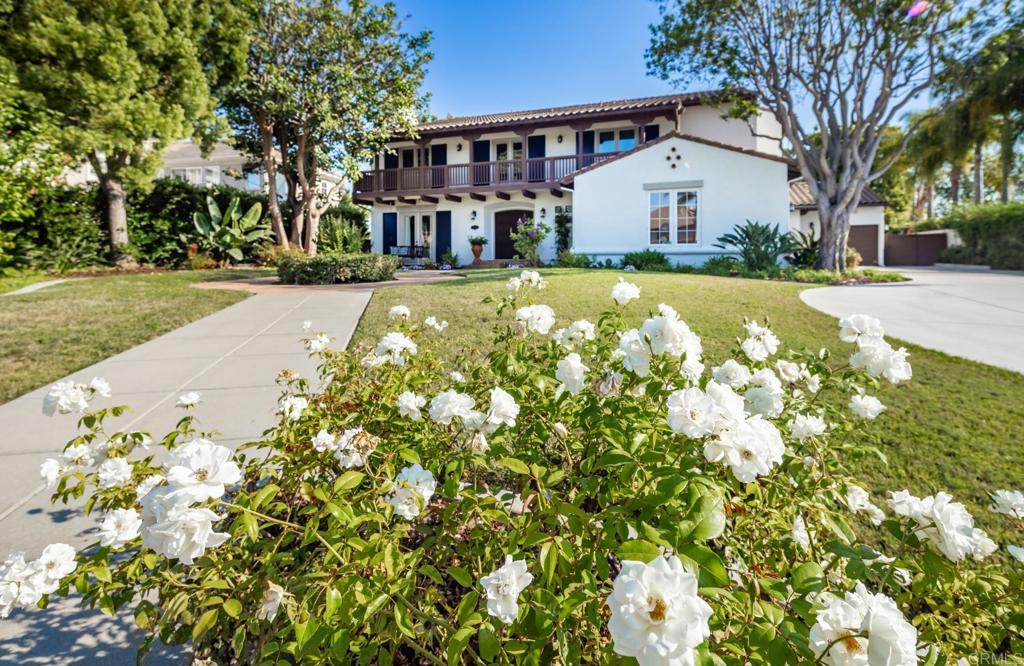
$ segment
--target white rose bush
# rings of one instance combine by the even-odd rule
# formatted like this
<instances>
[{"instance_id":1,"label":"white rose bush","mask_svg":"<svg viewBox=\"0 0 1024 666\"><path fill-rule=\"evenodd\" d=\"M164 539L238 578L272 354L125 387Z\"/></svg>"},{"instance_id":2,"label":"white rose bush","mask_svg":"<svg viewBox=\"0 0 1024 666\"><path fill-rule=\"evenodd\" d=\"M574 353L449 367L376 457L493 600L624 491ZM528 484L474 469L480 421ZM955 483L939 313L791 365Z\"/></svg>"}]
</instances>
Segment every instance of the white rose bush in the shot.
<instances>
[{"instance_id":1,"label":"white rose bush","mask_svg":"<svg viewBox=\"0 0 1024 666\"><path fill-rule=\"evenodd\" d=\"M882 382L903 383L912 375L906 350L889 347L879 322L863 315L842 321L840 329L848 360L823 351L788 351L766 322L737 320L738 338L730 358L705 358L700 336L668 304L643 304L640 288L624 281L609 286L609 309L594 322L566 320L540 300L546 280L524 272L497 295L499 320L485 364L456 370L439 359L445 340L432 315L392 307L388 332L372 347L333 352L320 336L309 351L321 360L318 381L282 372L279 423L260 440L231 452L188 411L174 430L154 442L142 433L107 432L105 424L126 407L91 408L92 388L61 386L49 400L54 412L80 413L81 434L41 470L59 502L82 498L98 529L98 541L77 553L60 543L34 561L12 553L0 568L0 611L47 605L50 595L80 593L87 604L109 614L128 607L146 635L140 653L156 642L190 645L195 659L217 664L639 664L643 666L798 664L893 666L952 663L983 653L1019 653L1024 647L1023 542L999 544L978 527L968 510L945 492L920 498L901 488L866 488L856 475L858 461L877 454L867 420L897 418L873 396ZM1024 527L1024 496L1009 488L992 494L992 513L1015 535Z\"/></svg>"}]
</instances>

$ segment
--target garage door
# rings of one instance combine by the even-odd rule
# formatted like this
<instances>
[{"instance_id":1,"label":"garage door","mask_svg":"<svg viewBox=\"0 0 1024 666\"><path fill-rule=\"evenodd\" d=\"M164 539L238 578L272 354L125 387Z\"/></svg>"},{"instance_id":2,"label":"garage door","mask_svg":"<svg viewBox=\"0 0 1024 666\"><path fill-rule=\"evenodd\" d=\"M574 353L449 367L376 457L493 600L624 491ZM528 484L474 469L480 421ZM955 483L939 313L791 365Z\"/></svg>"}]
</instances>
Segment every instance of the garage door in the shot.
<instances>
[{"instance_id":1,"label":"garage door","mask_svg":"<svg viewBox=\"0 0 1024 666\"><path fill-rule=\"evenodd\" d=\"M861 255L863 265L878 266L878 225L857 225L850 227L850 232L848 238L848 245L856 249Z\"/></svg>"}]
</instances>

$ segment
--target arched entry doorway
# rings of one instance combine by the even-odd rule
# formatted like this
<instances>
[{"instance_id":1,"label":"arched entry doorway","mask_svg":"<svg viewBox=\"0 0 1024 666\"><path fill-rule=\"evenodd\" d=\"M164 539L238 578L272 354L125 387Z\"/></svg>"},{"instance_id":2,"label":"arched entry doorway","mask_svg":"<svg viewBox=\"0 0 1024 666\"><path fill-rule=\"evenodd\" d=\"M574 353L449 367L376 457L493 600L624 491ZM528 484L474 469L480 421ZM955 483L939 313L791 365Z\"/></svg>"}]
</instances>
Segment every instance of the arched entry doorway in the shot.
<instances>
[{"instance_id":1,"label":"arched entry doorway","mask_svg":"<svg viewBox=\"0 0 1024 666\"><path fill-rule=\"evenodd\" d=\"M511 237L511 233L515 227L518 219L532 216L532 211L526 210L503 210L494 214L494 259L511 259L517 254Z\"/></svg>"}]
</instances>

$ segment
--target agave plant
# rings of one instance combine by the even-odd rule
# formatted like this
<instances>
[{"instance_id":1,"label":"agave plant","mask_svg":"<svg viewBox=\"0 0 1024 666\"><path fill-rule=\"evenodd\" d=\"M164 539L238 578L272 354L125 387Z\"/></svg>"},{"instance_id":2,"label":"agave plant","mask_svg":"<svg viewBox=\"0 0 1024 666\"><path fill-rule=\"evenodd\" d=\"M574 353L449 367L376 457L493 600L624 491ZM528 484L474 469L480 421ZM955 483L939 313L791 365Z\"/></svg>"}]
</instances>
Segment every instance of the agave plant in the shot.
<instances>
[{"instance_id":1,"label":"agave plant","mask_svg":"<svg viewBox=\"0 0 1024 666\"><path fill-rule=\"evenodd\" d=\"M245 213L241 215L238 196L232 199L222 214L218 205L212 197L207 196L207 214L196 212L193 217L194 226L210 251L222 259L226 257L238 262L242 261L250 249L271 237L272 233L269 225L262 220L262 206L258 203L253 204Z\"/></svg>"},{"instance_id":2,"label":"agave plant","mask_svg":"<svg viewBox=\"0 0 1024 666\"><path fill-rule=\"evenodd\" d=\"M773 226L748 220L745 225L736 225L733 231L718 238L714 246L724 249L735 248L748 271L760 271L769 270L777 266L779 257L793 252L795 240L790 235L780 231L778 225Z\"/></svg>"}]
</instances>

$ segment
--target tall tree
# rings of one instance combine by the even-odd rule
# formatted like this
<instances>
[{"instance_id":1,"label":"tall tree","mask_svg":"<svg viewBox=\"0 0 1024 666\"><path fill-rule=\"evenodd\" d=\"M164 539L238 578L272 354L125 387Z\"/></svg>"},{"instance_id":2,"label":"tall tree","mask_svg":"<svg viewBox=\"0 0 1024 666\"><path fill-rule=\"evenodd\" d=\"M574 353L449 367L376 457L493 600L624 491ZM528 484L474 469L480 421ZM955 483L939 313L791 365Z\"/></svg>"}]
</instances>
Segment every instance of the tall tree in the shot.
<instances>
[{"instance_id":1,"label":"tall tree","mask_svg":"<svg viewBox=\"0 0 1024 666\"><path fill-rule=\"evenodd\" d=\"M358 176L359 163L371 160L393 135L413 133L419 108L424 105L419 90L429 58L430 32L411 34L404 32L394 5L355 0L340 4L335 0L314 0L297 4L281 0L258 1L251 7L262 28L250 45L250 72L228 95L229 116L239 135L239 145L258 157L268 174L280 172L287 187L291 214L286 237L283 222L274 228L280 245L298 244L311 254L315 253L320 216L341 183L322 189L320 174L325 171L339 172L352 179Z\"/></svg>"},{"instance_id":2,"label":"tall tree","mask_svg":"<svg viewBox=\"0 0 1024 666\"><path fill-rule=\"evenodd\" d=\"M54 138L58 148L89 164L97 175L105 201L112 251L119 257L130 240L125 205L125 184L144 184L156 174L163 148L173 140L208 131L217 124L207 85L207 74L200 59L200 42L211 21L210 6L201 0L24 0L0 16L0 52L15 64L21 104L31 111L49 114L60 129Z\"/></svg>"},{"instance_id":3,"label":"tall tree","mask_svg":"<svg viewBox=\"0 0 1024 666\"><path fill-rule=\"evenodd\" d=\"M732 101L731 114L748 115L756 103L771 109L792 149L801 173L817 202L822 229L819 268L843 269L850 221L866 185L882 176L898 159L916 126L911 126L903 141L884 161L876 159L887 127L902 116L913 99L931 88L950 61L961 57L972 31L980 27L975 10L949 0L925 3L926 11L908 12L909 2L893 0L661 0L661 23L653 27L653 42L647 53L648 68L663 78L691 84L694 78L715 79L727 92L722 101ZM814 132L821 135L820 145L809 139Z\"/></svg>"}]
</instances>

